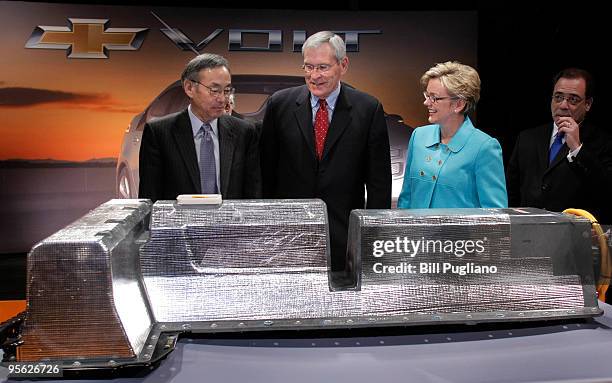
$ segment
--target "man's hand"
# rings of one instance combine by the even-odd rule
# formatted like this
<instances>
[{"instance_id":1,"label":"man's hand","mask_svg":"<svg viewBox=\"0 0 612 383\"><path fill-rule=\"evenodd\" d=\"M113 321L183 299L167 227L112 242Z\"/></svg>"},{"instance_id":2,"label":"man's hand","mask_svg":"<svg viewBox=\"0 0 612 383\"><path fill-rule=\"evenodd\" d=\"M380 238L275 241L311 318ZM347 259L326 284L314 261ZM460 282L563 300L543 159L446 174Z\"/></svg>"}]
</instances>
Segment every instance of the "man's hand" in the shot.
<instances>
[{"instance_id":1,"label":"man's hand","mask_svg":"<svg viewBox=\"0 0 612 383\"><path fill-rule=\"evenodd\" d=\"M579 124L571 117L559 117L556 124L560 131L565 133L565 141L570 150L573 151L581 145L579 131Z\"/></svg>"}]
</instances>

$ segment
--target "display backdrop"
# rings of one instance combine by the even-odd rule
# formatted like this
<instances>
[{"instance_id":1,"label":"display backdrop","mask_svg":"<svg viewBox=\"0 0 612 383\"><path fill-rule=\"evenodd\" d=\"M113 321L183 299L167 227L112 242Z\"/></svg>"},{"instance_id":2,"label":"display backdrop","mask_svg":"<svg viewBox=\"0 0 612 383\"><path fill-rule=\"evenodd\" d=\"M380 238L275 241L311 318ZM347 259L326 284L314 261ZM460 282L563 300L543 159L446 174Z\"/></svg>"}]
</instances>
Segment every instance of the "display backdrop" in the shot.
<instances>
[{"instance_id":1,"label":"display backdrop","mask_svg":"<svg viewBox=\"0 0 612 383\"><path fill-rule=\"evenodd\" d=\"M305 37L320 30L340 31L348 44L350 67L344 81L379 98L388 114L399 115L407 126L415 127L426 123L426 111L423 105L419 79L422 73L437 62L456 60L476 67L477 39L477 12L363 12L219 9L0 2L0 182L0 253L25 252L34 244L108 199L115 197L117 185L117 160L126 128L165 88L177 80L186 62L198 53L211 52L228 57L233 75L267 75L302 76L300 46ZM265 101L266 95L244 94L238 98L237 112L255 112Z\"/></svg>"}]
</instances>

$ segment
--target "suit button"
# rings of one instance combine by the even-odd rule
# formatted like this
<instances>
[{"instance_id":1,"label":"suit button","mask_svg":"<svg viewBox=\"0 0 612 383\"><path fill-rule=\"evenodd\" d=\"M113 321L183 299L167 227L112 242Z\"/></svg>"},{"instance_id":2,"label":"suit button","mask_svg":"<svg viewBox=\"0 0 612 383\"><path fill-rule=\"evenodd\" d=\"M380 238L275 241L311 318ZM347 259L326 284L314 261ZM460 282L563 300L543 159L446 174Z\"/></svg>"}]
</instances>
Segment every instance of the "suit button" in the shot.
<instances>
[{"instance_id":1,"label":"suit button","mask_svg":"<svg viewBox=\"0 0 612 383\"><path fill-rule=\"evenodd\" d=\"M543 184L541 188L543 192L544 191L547 191L549 189L549 185L547 184Z\"/></svg>"},{"instance_id":2,"label":"suit button","mask_svg":"<svg viewBox=\"0 0 612 383\"><path fill-rule=\"evenodd\" d=\"M436 180L436 176L434 174L432 177L433 182L434 181Z\"/></svg>"},{"instance_id":3,"label":"suit button","mask_svg":"<svg viewBox=\"0 0 612 383\"><path fill-rule=\"evenodd\" d=\"M422 170L419 172L420 176L424 176L425 174L426 173Z\"/></svg>"}]
</instances>

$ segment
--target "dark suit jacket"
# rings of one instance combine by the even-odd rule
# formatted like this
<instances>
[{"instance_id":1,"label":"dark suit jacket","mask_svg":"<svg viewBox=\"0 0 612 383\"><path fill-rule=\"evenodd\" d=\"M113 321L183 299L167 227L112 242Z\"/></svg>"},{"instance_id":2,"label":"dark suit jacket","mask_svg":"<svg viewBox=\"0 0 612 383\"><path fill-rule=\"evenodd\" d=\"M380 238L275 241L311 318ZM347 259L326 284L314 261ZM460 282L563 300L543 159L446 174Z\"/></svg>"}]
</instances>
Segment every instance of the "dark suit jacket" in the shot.
<instances>
[{"instance_id":1,"label":"dark suit jacket","mask_svg":"<svg viewBox=\"0 0 612 383\"><path fill-rule=\"evenodd\" d=\"M171 200L182 194L199 194L201 190L198 162L188 110L185 110L146 124L143 132L139 156L139 173L140 177L139 190L139 197L154 200ZM260 164L256 131L251 123L229 116L221 116L218 120L220 175L220 191L224 199L260 198L261 194Z\"/></svg>"},{"instance_id":2,"label":"dark suit jacket","mask_svg":"<svg viewBox=\"0 0 612 383\"><path fill-rule=\"evenodd\" d=\"M609 137L591 125L583 123L580 128L580 138L583 145L574 161L570 163L566 157L569 151L567 144L563 146L552 164L548 165L549 148L554 124L549 124L521 132L519 136L507 169L507 183L510 206L521 206L542 208L552 211L561 211L567 208L578 208L588 210L602 223L612 223L612 217L610 210L610 185L612 181L612 148Z\"/></svg>"},{"instance_id":3,"label":"dark suit jacket","mask_svg":"<svg viewBox=\"0 0 612 383\"><path fill-rule=\"evenodd\" d=\"M330 230L332 269L337 270L344 269L349 214L351 210L365 208L364 185L367 189L367 208L391 208L391 180L389 139L382 105L373 97L342 84L326 139L321 162L316 159L310 94L306 85L282 90L276 93L269 99L262 127L261 138L262 174L264 198L321 198L327 205Z\"/></svg>"}]
</instances>

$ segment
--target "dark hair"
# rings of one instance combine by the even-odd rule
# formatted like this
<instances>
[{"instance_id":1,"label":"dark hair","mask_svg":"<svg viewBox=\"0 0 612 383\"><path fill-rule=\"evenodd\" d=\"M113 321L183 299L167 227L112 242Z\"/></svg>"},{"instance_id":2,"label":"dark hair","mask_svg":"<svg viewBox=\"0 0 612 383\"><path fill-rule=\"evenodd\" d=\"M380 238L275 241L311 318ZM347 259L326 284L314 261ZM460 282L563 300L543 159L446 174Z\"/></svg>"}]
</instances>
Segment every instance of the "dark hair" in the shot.
<instances>
[{"instance_id":1,"label":"dark hair","mask_svg":"<svg viewBox=\"0 0 612 383\"><path fill-rule=\"evenodd\" d=\"M227 60L223 57L219 55L210 53L205 53L199 55L190 61L186 66L181 76L181 82L183 82L187 79L197 81L198 77L197 76L201 69L211 69L219 67L225 67L229 70L229 64Z\"/></svg>"},{"instance_id":2,"label":"dark hair","mask_svg":"<svg viewBox=\"0 0 612 383\"><path fill-rule=\"evenodd\" d=\"M558 74L554 77L553 86L555 86L559 79L563 78L570 79L584 79L586 85L585 88L585 95L586 99L592 98L593 94L593 90L594 84L592 75L588 71L578 68L566 68L557 73Z\"/></svg>"}]
</instances>

